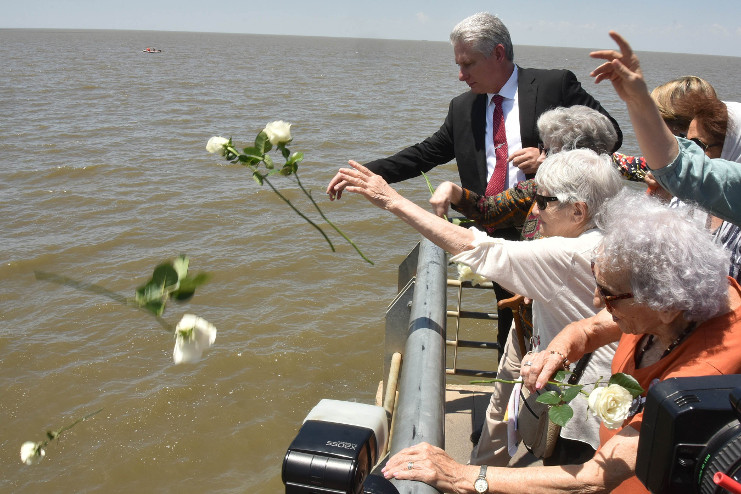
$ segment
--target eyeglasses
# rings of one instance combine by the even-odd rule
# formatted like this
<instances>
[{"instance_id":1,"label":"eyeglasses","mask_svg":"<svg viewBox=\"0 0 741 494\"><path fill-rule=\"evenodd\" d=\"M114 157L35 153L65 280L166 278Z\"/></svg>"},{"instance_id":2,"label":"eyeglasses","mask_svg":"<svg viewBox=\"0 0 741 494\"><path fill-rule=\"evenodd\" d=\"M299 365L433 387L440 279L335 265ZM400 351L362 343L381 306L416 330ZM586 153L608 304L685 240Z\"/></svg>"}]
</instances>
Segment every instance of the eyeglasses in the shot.
<instances>
[{"instance_id":1,"label":"eyeglasses","mask_svg":"<svg viewBox=\"0 0 741 494\"><path fill-rule=\"evenodd\" d=\"M548 147L547 149L543 143L539 143L538 146L539 153L544 153L547 155L549 154L550 150Z\"/></svg>"},{"instance_id":2,"label":"eyeglasses","mask_svg":"<svg viewBox=\"0 0 741 494\"><path fill-rule=\"evenodd\" d=\"M552 196L546 196L535 193L534 199L538 207L541 211L546 209L548 202L554 202L560 200L556 197Z\"/></svg>"},{"instance_id":3,"label":"eyeglasses","mask_svg":"<svg viewBox=\"0 0 741 494\"><path fill-rule=\"evenodd\" d=\"M603 287L597 282L596 277L594 270L595 261L591 261L591 267L592 273L595 279L596 284L598 292L601 298L604 302L605 306L609 312L612 312L614 307L611 303L616 300L627 299L635 297L632 293L624 293L616 295L611 294L607 289Z\"/></svg>"},{"instance_id":4,"label":"eyeglasses","mask_svg":"<svg viewBox=\"0 0 741 494\"><path fill-rule=\"evenodd\" d=\"M716 146L720 144L707 144L700 139L696 137L695 138L688 139L693 142L699 146L701 148L702 148L703 152L707 152L708 149Z\"/></svg>"}]
</instances>

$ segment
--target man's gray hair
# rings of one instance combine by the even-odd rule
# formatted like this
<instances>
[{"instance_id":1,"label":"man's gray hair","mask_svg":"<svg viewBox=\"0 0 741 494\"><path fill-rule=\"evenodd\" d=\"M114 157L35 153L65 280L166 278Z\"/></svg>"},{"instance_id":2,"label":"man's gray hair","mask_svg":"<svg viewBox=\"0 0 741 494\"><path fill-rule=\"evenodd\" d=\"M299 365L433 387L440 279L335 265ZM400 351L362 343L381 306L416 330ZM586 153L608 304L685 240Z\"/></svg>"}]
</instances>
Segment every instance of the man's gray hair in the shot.
<instances>
[{"instance_id":1,"label":"man's gray hair","mask_svg":"<svg viewBox=\"0 0 741 494\"><path fill-rule=\"evenodd\" d=\"M594 109L580 105L576 105L568 108L560 107L544 112L537 120L538 130L545 148L554 153L564 150L583 148L590 149L599 154L610 154L614 148L618 138L616 130L609 118Z\"/></svg>"},{"instance_id":2,"label":"man's gray hair","mask_svg":"<svg viewBox=\"0 0 741 494\"><path fill-rule=\"evenodd\" d=\"M692 211L688 208L669 208L657 200L642 193L626 190L607 203L604 209L597 215L597 223L605 232L601 247L597 251L595 260L601 272L612 273L629 281L635 302L657 311L672 310L682 310L686 320L701 322L727 311L729 307L727 275L729 271L730 255L723 247L716 244L702 222L692 218Z\"/></svg>"},{"instance_id":3,"label":"man's gray hair","mask_svg":"<svg viewBox=\"0 0 741 494\"><path fill-rule=\"evenodd\" d=\"M586 149L567 150L549 156L539 167L535 179L539 191L558 198L562 204L572 204L576 202L584 202L587 206L588 227L594 225L594 217L605 201L614 196L622 189L624 182L612 163L610 156L603 154L599 155L593 151Z\"/></svg>"},{"instance_id":4,"label":"man's gray hair","mask_svg":"<svg viewBox=\"0 0 741 494\"><path fill-rule=\"evenodd\" d=\"M509 32L507 28L498 17L486 12L482 12L473 15L463 20L456 25L450 35L450 42L454 45L458 43L470 44L474 50L478 51L488 58L492 53L498 44L502 44L505 49L505 56L509 61L513 61L514 57L513 48Z\"/></svg>"}]
</instances>

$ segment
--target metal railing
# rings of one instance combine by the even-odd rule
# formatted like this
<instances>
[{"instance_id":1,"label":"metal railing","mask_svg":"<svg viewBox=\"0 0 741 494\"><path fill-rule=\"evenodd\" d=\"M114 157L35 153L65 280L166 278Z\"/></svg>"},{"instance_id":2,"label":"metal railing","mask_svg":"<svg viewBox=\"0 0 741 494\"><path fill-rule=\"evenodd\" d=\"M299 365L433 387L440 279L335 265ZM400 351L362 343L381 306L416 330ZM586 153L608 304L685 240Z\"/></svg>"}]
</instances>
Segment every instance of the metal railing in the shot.
<instances>
[{"instance_id":1,"label":"metal railing","mask_svg":"<svg viewBox=\"0 0 741 494\"><path fill-rule=\"evenodd\" d=\"M461 310L462 287L459 282L447 279L447 253L424 238L399 268L399 292L386 313L386 352L384 365L385 385L384 407L392 416L389 454L392 455L405 448L424 441L444 449L445 399L445 387L446 375L453 374L480 376L495 376L496 372L456 369L458 348L500 349L497 343L469 341L459 338L460 318L496 319L496 313L470 312ZM439 492L425 483L393 480L394 484L401 494ZM457 309L447 311L447 286L458 286ZM446 338L446 327L449 316L455 319L455 336L451 341ZM446 347L454 347L454 365L452 369L446 368Z\"/></svg>"}]
</instances>

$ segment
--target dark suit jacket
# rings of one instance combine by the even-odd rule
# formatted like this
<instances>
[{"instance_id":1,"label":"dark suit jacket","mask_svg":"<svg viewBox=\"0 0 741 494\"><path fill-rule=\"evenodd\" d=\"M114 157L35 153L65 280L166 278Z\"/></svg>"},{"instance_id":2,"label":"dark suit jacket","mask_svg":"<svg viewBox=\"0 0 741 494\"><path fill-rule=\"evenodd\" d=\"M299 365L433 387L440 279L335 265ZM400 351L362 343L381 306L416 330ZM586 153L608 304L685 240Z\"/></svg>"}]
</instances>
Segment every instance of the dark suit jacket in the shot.
<instances>
[{"instance_id":1,"label":"dark suit jacket","mask_svg":"<svg viewBox=\"0 0 741 494\"><path fill-rule=\"evenodd\" d=\"M483 195L486 187L485 135L487 94L474 94L470 91L455 98L450 102L449 111L445 121L437 132L422 142L409 147L390 157L370 162L365 165L390 183L398 182L418 176L434 167L456 159L462 187ZM546 111L560 106L564 107L583 105L594 109L610 118L618 134L618 140L614 152L622 144L622 134L617 123L595 99L585 91L570 70L519 69L518 80L518 100L522 147L537 147L539 139L536 123L539 116Z\"/></svg>"}]
</instances>

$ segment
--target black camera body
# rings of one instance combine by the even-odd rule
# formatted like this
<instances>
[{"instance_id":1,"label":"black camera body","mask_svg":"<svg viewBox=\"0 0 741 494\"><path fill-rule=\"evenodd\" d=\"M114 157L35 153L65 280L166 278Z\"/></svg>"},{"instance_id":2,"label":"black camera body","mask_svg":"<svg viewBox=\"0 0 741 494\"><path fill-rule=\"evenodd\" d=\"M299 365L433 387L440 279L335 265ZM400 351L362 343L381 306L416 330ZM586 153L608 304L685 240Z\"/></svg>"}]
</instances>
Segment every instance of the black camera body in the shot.
<instances>
[{"instance_id":1,"label":"black camera body","mask_svg":"<svg viewBox=\"0 0 741 494\"><path fill-rule=\"evenodd\" d=\"M636 475L651 492L656 494L711 493L725 492L713 482L713 474L720 471L738 480L741 473L741 431L739 401L741 397L741 375L672 378L658 383L651 387L647 395L636 460Z\"/></svg>"},{"instance_id":2,"label":"black camera body","mask_svg":"<svg viewBox=\"0 0 741 494\"><path fill-rule=\"evenodd\" d=\"M322 400L308 415L284 457L282 475L286 494L361 494L365 481L385 450L388 437L388 424L386 412L382 407L331 400Z\"/></svg>"}]
</instances>

